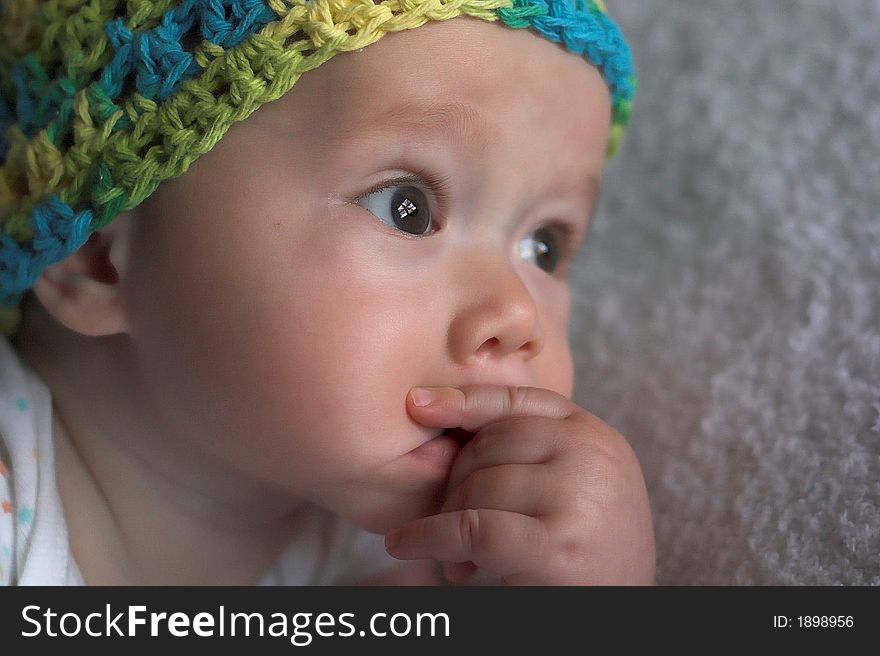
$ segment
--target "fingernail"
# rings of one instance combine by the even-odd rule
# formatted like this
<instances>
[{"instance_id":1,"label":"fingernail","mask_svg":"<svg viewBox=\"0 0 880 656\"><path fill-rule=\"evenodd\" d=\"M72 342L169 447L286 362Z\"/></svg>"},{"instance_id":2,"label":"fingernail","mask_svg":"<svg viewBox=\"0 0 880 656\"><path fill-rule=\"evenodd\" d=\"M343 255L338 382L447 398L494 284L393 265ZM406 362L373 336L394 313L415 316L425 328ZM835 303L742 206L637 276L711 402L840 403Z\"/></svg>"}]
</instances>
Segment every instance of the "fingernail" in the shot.
<instances>
[{"instance_id":1,"label":"fingernail","mask_svg":"<svg viewBox=\"0 0 880 656\"><path fill-rule=\"evenodd\" d=\"M388 533L385 537L385 546L386 550L390 550L394 548L399 542L401 533L399 529L395 529Z\"/></svg>"},{"instance_id":2,"label":"fingernail","mask_svg":"<svg viewBox=\"0 0 880 656\"><path fill-rule=\"evenodd\" d=\"M421 407L431 404L437 397L437 393L431 388L412 388L410 393L413 400L414 405Z\"/></svg>"}]
</instances>

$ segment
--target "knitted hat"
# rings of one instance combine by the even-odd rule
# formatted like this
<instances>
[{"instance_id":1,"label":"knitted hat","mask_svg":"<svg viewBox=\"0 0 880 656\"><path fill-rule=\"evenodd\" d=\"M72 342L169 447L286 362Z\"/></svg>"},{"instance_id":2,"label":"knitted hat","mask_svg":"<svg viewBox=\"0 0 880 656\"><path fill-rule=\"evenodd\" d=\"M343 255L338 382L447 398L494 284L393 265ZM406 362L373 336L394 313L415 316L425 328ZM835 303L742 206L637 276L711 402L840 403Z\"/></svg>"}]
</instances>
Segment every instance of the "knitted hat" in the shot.
<instances>
[{"instance_id":1,"label":"knitted hat","mask_svg":"<svg viewBox=\"0 0 880 656\"><path fill-rule=\"evenodd\" d=\"M46 267L69 256L121 212L139 205L162 181L182 175L196 158L210 150L232 124L288 91L303 73L315 68L338 53L361 49L386 34L464 15L530 30L560 44L598 67L610 89L613 108L607 158L616 152L637 85L629 48L600 0L0 0L0 271L0 331L13 336L20 320L19 301Z\"/></svg>"}]
</instances>

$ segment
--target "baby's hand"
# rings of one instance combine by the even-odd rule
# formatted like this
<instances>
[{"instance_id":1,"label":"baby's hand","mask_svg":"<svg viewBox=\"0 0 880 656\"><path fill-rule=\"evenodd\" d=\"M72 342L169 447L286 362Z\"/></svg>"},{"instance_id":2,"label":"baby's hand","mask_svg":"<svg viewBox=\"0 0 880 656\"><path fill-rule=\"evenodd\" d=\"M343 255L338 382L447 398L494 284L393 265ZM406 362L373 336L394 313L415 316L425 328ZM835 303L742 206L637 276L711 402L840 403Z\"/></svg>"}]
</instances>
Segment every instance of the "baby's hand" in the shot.
<instances>
[{"instance_id":1,"label":"baby's hand","mask_svg":"<svg viewBox=\"0 0 880 656\"><path fill-rule=\"evenodd\" d=\"M399 541L388 552L399 559L433 559L444 561L446 579L460 582L479 567L500 576L505 585L649 585L655 582L655 543L646 488L637 458L625 439L608 425L556 392L541 388L476 385L459 388L431 388L439 394L432 404L420 408L408 397L409 412L416 421L430 427L459 427L476 434L460 451L450 473L446 500L438 514L411 521L399 529ZM386 545L391 542L396 531L386 536Z\"/></svg>"}]
</instances>

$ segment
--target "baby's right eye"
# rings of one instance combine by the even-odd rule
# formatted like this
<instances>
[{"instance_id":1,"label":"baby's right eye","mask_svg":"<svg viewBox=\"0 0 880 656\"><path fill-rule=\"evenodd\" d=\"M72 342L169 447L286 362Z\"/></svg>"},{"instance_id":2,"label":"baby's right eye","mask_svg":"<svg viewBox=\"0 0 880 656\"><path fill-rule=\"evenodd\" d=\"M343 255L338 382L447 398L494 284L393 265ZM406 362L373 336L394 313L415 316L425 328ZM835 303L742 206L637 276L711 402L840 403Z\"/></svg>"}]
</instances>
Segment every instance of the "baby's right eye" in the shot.
<instances>
[{"instance_id":1,"label":"baby's right eye","mask_svg":"<svg viewBox=\"0 0 880 656\"><path fill-rule=\"evenodd\" d=\"M424 235L431 225L431 220L429 203L423 192L416 187L399 185L392 185L372 190L357 199L356 203L369 211L385 223L413 235Z\"/></svg>"}]
</instances>

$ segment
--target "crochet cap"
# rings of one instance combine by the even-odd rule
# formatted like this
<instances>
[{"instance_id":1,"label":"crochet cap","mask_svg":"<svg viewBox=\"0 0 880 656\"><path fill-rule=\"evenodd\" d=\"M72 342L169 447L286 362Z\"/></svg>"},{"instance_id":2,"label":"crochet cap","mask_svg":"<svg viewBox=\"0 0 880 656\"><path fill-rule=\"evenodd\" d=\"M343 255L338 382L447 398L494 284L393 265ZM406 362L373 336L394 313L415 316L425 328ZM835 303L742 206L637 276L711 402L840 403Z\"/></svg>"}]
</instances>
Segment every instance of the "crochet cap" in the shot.
<instances>
[{"instance_id":1,"label":"crochet cap","mask_svg":"<svg viewBox=\"0 0 880 656\"><path fill-rule=\"evenodd\" d=\"M15 335L20 319L19 302L47 266L66 258L121 212L139 205L162 181L182 175L196 158L210 150L232 124L288 91L303 73L315 68L338 53L361 49L390 32L416 28L431 20L441 21L464 15L530 30L584 57L600 70L610 89L613 106L608 158L616 153L637 85L629 47L599 0L0 0L0 327L7 336Z\"/></svg>"}]
</instances>

